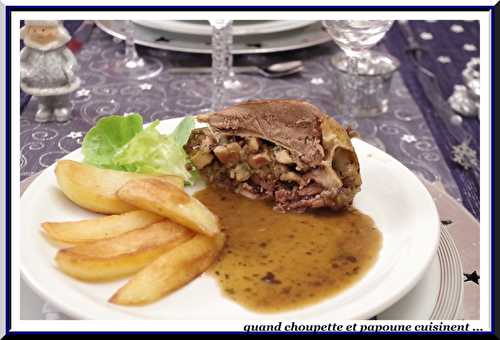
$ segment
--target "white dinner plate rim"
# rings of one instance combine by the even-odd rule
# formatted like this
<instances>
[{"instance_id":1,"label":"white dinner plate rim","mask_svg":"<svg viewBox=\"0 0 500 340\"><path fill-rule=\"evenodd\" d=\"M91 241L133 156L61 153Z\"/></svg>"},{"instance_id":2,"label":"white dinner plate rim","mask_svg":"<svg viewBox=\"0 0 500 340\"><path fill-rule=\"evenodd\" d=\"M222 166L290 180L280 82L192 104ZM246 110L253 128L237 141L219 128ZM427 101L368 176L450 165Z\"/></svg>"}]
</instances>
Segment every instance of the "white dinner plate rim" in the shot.
<instances>
[{"instance_id":1,"label":"white dinner plate rim","mask_svg":"<svg viewBox=\"0 0 500 340\"><path fill-rule=\"evenodd\" d=\"M370 152L382 154L398 164L402 171L405 171L415 177L415 182L416 188L423 194L422 199L431 204L429 208L433 210L427 212L433 216L435 222L434 231L434 235L428 235L430 249L419 261L420 265L417 271L411 272L413 276L405 278L405 284L400 285L399 289L391 291L384 300L383 303L367 302L368 308L349 318L354 319L367 319L377 314L386 309L396 302L410 291L419 281L435 256L439 242L439 219L436 207L430 194L420 180L408 169L398 161L391 156L371 145L360 140L355 140L352 144L370 149ZM52 297L50 289L44 288L44 284L39 282L31 273L30 269L23 261L23 253L21 248L21 270L22 274L29 286L33 289L41 296L65 313L75 318L90 319L96 319L109 318L113 319L122 318L133 318L131 315L122 311L98 306L100 310L97 314L95 310L83 310L77 307L68 306L67 302L60 298ZM43 176L39 176L34 181L27 189L23 197L30 197L30 192L36 188L36 182L42 180ZM63 157L63 159L71 159L80 152L80 148ZM54 165L43 171L53 171ZM168 121L180 120L178 118Z\"/></svg>"},{"instance_id":2,"label":"white dinner plate rim","mask_svg":"<svg viewBox=\"0 0 500 340\"><path fill-rule=\"evenodd\" d=\"M235 36L232 48L232 54L259 54L280 52L300 49L314 46L331 41L327 33L319 29L319 23L307 26L291 31L276 32L264 35L250 36ZM197 36L173 32L164 31L144 26L138 25L139 32L136 28L136 36L134 42L139 45L145 46L162 50L190 53L211 54L210 37L202 36L206 38L204 42L196 41ZM98 27L106 33L118 39L124 40L123 25L119 21L107 20L96 20L95 22ZM251 37L252 44L239 43L239 38ZM283 40L284 37L287 42L284 44L275 44L279 41ZM166 32L168 41L163 37ZM253 39L253 37L258 37L258 39Z\"/></svg>"},{"instance_id":3,"label":"white dinner plate rim","mask_svg":"<svg viewBox=\"0 0 500 340\"><path fill-rule=\"evenodd\" d=\"M232 29L235 36L273 33L296 29L315 23L318 20L273 20L268 22L237 25L233 25ZM180 20L132 20L134 23L151 28L185 34L200 35L211 35L212 31L210 25L202 25Z\"/></svg>"}]
</instances>

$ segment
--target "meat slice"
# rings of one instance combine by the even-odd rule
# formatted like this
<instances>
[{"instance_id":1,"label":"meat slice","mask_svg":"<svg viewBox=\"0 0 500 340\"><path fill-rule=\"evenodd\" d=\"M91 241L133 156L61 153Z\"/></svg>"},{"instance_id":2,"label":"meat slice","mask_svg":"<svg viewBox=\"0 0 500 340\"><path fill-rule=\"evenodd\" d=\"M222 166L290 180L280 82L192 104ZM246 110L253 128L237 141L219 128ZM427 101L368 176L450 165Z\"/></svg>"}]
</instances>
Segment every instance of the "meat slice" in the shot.
<instances>
[{"instance_id":1,"label":"meat slice","mask_svg":"<svg viewBox=\"0 0 500 340\"><path fill-rule=\"evenodd\" d=\"M241 136L252 136L266 139L291 150L295 157L309 166L318 165L324 157L324 153L321 143L322 132L321 127L321 120L324 115L317 107L304 101L276 99L278 100L258 100L245 102L210 114L197 116L199 121L208 123L212 127L223 133Z\"/></svg>"},{"instance_id":2,"label":"meat slice","mask_svg":"<svg viewBox=\"0 0 500 340\"><path fill-rule=\"evenodd\" d=\"M198 117L199 121L208 123L209 127L194 131L187 144L186 150L203 177L210 182L230 189L252 199L273 199L277 210L302 212L307 210L326 207L335 210L340 210L350 206L356 193L360 190L361 182L358 159L350 141L351 131L345 129L332 118L313 105L303 101L282 99L251 101ZM204 153L202 158L198 153L201 149ZM207 157L206 152L214 157Z\"/></svg>"}]
</instances>

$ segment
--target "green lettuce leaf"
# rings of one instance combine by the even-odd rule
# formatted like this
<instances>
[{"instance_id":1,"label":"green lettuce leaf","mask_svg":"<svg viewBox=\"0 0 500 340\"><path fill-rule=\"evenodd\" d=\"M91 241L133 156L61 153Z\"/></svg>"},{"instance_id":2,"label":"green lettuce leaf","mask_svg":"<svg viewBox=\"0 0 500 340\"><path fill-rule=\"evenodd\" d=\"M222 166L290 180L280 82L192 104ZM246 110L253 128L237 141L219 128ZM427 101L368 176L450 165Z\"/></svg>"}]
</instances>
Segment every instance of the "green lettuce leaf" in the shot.
<instances>
[{"instance_id":1,"label":"green lettuce leaf","mask_svg":"<svg viewBox=\"0 0 500 340\"><path fill-rule=\"evenodd\" d=\"M182 177L188 182L191 177L190 172L185 168L189 160L182 146L176 143L174 139L171 135L162 135L155 129L159 122L157 120L139 133L123 148L117 153L113 159L114 163L130 171L149 174L162 175L176 175Z\"/></svg>"},{"instance_id":2,"label":"green lettuce leaf","mask_svg":"<svg viewBox=\"0 0 500 340\"><path fill-rule=\"evenodd\" d=\"M177 126L171 135L170 135L177 144L181 146L184 146L187 142L191 134L191 133L195 126L195 121L194 117L190 116L186 116Z\"/></svg>"},{"instance_id":3,"label":"green lettuce leaf","mask_svg":"<svg viewBox=\"0 0 500 340\"><path fill-rule=\"evenodd\" d=\"M146 128L142 129L142 117L136 114L128 116L112 116L101 119L94 128L89 131L83 142L83 150L86 162L97 166L132 172L160 175L176 175L181 177L190 184L196 177L196 172L187 170L186 166L190 161L182 146L187 142L195 123L194 118L190 116L184 118L170 135L161 134L156 128L160 121L153 122Z\"/></svg>"},{"instance_id":4,"label":"green lettuce leaf","mask_svg":"<svg viewBox=\"0 0 500 340\"><path fill-rule=\"evenodd\" d=\"M82 150L85 162L100 167L119 169L114 165L112 160L115 154L137 134L143 129L143 120L141 115L136 114L125 116L117 116L115 115L102 118L97 122L96 126L91 129L85 136L83 141Z\"/></svg>"}]
</instances>

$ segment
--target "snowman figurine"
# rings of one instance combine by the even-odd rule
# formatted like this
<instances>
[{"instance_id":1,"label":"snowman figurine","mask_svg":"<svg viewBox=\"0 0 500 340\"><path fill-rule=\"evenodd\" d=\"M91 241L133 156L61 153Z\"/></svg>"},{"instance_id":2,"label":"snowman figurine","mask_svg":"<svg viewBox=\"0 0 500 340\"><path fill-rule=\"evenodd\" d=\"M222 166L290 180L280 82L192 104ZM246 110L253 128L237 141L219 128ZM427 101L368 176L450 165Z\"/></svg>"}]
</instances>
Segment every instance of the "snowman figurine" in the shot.
<instances>
[{"instance_id":1,"label":"snowman figurine","mask_svg":"<svg viewBox=\"0 0 500 340\"><path fill-rule=\"evenodd\" d=\"M39 104L35 117L36 122L48 122L54 118L59 122L67 121L71 115L70 94L80 86L80 80L75 73L78 67L77 62L73 54L66 46L71 37L60 21L54 20L32 20L26 22L20 33L25 45L21 52L21 89L25 92L38 98Z\"/></svg>"}]
</instances>

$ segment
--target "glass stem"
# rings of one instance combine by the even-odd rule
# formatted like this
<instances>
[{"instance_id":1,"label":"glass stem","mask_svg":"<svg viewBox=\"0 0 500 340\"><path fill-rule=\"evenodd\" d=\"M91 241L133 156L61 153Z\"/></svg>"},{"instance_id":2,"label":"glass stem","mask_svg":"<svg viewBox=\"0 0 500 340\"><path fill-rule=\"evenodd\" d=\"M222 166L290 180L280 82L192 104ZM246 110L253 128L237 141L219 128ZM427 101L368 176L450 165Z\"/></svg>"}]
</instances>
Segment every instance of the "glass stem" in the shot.
<instances>
[{"instance_id":1,"label":"glass stem","mask_svg":"<svg viewBox=\"0 0 500 340\"><path fill-rule=\"evenodd\" d=\"M349 55L348 61L347 70L350 74L357 75L358 73L358 64L359 60L357 56L355 55Z\"/></svg>"},{"instance_id":2,"label":"glass stem","mask_svg":"<svg viewBox=\"0 0 500 340\"><path fill-rule=\"evenodd\" d=\"M138 54L135 46L134 39L134 31L135 33L134 24L129 20L127 20L125 32L125 60L128 67L135 67L141 64L141 59Z\"/></svg>"},{"instance_id":3,"label":"glass stem","mask_svg":"<svg viewBox=\"0 0 500 340\"><path fill-rule=\"evenodd\" d=\"M226 20L215 20L210 22L213 30L212 39L212 79L213 83L212 104L212 110L218 110L222 108L224 104L225 87L224 84L231 76L232 57L229 43L232 38L232 29L230 21Z\"/></svg>"},{"instance_id":4,"label":"glass stem","mask_svg":"<svg viewBox=\"0 0 500 340\"><path fill-rule=\"evenodd\" d=\"M355 111L357 107L357 103L359 99L359 88L357 76L359 72L359 58L357 54L353 53L346 53L348 57L347 68L347 73L349 74L348 81L346 85L349 89L348 93L352 93L352 96L345 101L348 105L347 110L352 115L356 115Z\"/></svg>"}]
</instances>

